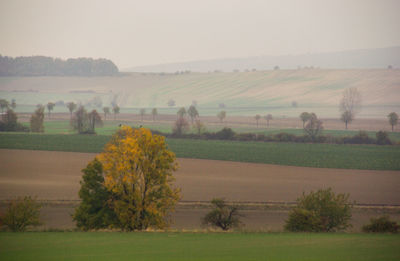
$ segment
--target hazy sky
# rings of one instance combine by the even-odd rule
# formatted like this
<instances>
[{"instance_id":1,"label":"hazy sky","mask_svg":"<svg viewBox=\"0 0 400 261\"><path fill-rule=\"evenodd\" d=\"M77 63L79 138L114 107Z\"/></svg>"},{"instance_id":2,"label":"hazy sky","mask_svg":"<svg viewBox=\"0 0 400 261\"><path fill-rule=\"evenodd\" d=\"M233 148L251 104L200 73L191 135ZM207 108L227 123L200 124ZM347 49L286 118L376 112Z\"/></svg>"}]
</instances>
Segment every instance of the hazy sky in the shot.
<instances>
[{"instance_id":1,"label":"hazy sky","mask_svg":"<svg viewBox=\"0 0 400 261\"><path fill-rule=\"evenodd\" d=\"M400 0L278 0L274 1L260 0L196 0L141 0L137 1L97 0L92 1L76 0L25 0L0 0L0 54L10 56L43 55L64 58L77 57L110 58L121 68L143 65L217 58L296 54L386 47L400 45Z\"/></svg>"}]
</instances>

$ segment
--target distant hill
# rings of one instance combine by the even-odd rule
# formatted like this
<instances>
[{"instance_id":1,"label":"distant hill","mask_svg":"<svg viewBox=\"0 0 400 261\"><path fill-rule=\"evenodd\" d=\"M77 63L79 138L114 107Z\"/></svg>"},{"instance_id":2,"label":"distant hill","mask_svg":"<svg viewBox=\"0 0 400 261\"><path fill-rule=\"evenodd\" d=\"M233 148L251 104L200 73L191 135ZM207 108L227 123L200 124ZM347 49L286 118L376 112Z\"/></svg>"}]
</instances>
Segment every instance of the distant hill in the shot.
<instances>
[{"instance_id":1,"label":"distant hill","mask_svg":"<svg viewBox=\"0 0 400 261\"><path fill-rule=\"evenodd\" d=\"M106 59L102 59L82 58L62 60L62 59L43 56L17 57L16 58L0 55L0 76L23 76L27 77L32 76L108 76L115 75L119 73L118 67L111 61Z\"/></svg>"},{"instance_id":2,"label":"distant hill","mask_svg":"<svg viewBox=\"0 0 400 261\"><path fill-rule=\"evenodd\" d=\"M88 104L101 99L103 106L108 106L115 101L124 110L130 108L148 108L147 113L152 108L169 109L169 113L175 113L180 106L189 106L195 100L202 115L214 115L223 108L231 115L254 115L258 113L262 115L268 112L274 115L284 115L296 117L303 111L313 111L324 117L338 117L338 107L344 89L351 87L356 87L362 95L362 110L360 116L365 117L384 117L393 110L400 114L400 69L355 69L337 70L315 69L297 69L295 70L276 70L248 72L167 74L163 73L128 73L115 77L0 77L0 97L9 100L15 99L18 105L26 104L31 105L46 104L50 101L79 102L83 104ZM176 103L175 107L168 107L167 103L172 98ZM291 105L295 100L297 107Z\"/></svg>"},{"instance_id":3,"label":"distant hill","mask_svg":"<svg viewBox=\"0 0 400 261\"><path fill-rule=\"evenodd\" d=\"M171 73L179 71L206 72L218 70L219 71L231 72L237 70L243 71L248 70L270 70L277 66L281 69L313 68L332 69L373 69L386 68L390 65L394 68L400 68L400 46L376 49L354 50L340 52L322 53L296 55L274 56L264 56L244 58L233 58L195 61L179 63L162 64L156 65L133 67L125 69L122 71L133 72L167 72Z\"/></svg>"}]
</instances>

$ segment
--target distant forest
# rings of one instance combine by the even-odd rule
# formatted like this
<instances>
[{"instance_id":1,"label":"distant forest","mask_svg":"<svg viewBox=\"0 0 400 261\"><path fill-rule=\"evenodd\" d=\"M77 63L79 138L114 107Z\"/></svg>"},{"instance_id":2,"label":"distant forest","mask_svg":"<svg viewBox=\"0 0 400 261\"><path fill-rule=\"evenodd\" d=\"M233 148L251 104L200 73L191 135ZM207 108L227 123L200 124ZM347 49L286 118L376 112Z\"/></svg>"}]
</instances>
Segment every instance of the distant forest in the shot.
<instances>
[{"instance_id":1,"label":"distant forest","mask_svg":"<svg viewBox=\"0 0 400 261\"><path fill-rule=\"evenodd\" d=\"M42 56L20 57L14 58L0 55L0 76L108 76L117 75L119 72L118 68L111 60L103 59L81 58L62 60L63 59Z\"/></svg>"}]
</instances>

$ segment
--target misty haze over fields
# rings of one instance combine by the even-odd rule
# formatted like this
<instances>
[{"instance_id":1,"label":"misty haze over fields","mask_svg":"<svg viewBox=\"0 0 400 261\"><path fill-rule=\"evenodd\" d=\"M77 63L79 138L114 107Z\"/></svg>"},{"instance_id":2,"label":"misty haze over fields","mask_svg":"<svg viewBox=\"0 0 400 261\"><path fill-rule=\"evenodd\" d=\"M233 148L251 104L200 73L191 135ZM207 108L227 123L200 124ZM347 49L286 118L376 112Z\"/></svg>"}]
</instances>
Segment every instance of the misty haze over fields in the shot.
<instances>
[{"instance_id":1,"label":"misty haze over fields","mask_svg":"<svg viewBox=\"0 0 400 261\"><path fill-rule=\"evenodd\" d=\"M47 0L27 1L2 0L0 4L0 32L3 36L0 45L0 98L17 102L17 112L30 113L37 104L76 102L90 107L93 103L109 106L117 104L127 113L144 108L165 109L160 113L175 114L179 106L189 106L195 101L202 115L214 115L223 108L231 115L252 116L269 112L282 117L297 117L304 110L316 111L322 117L339 117L338 107L344 89L357 87L362 96L362 108L359 117L385 117L391 111L397 111L400 106L400 33L398 29L400 2L396 0L341 0L333 1L311 0L293 1L289 0L273 1L250 0L188 1L181 0L161 1L119 1L92 0L51 1ZM56 106L54 111L65 112L67 107ZM175 106L167 106L170 99L175 101Z\"/></svg>"},{"instance_id":2,"label":"misty haze over fields","mask_svg":"<svg viewBox=\"0 0 400 261\"><path fill-rule=\"evenodd\" d=\"M400 68L400 46L395 47L375 49L355 50L339 52L318 53L314 53L298 55L272 56L263 56L243 58L232 58L194 61L181 63L174 63L126 68L121 71L142 72L172 72L189 70L196 72L206 72L218 70L227 72L237 70L243 71L246 70L271 70L277 66L281 69L316 68L331 69L380 69L389 67Z\"/></svg>"}]
</instances>

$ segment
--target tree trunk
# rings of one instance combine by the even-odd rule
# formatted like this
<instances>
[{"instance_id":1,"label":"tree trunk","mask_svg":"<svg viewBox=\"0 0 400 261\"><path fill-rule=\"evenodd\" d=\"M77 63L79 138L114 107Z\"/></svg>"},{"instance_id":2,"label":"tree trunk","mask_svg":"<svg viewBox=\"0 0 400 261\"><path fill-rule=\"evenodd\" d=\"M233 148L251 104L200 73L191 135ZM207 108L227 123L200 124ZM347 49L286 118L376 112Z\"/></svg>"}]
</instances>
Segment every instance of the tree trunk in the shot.
<instances>
[{"instance_id":1,"label":"tree trunk","mask_svg":"<svg viewBox=\"0 0 400 261\"><path fill-rule=\"evenodd\" d=\"M347 131L348 127L348 123L349 122L345 121L345 128Z\"/></svg>"}]
</instances>

